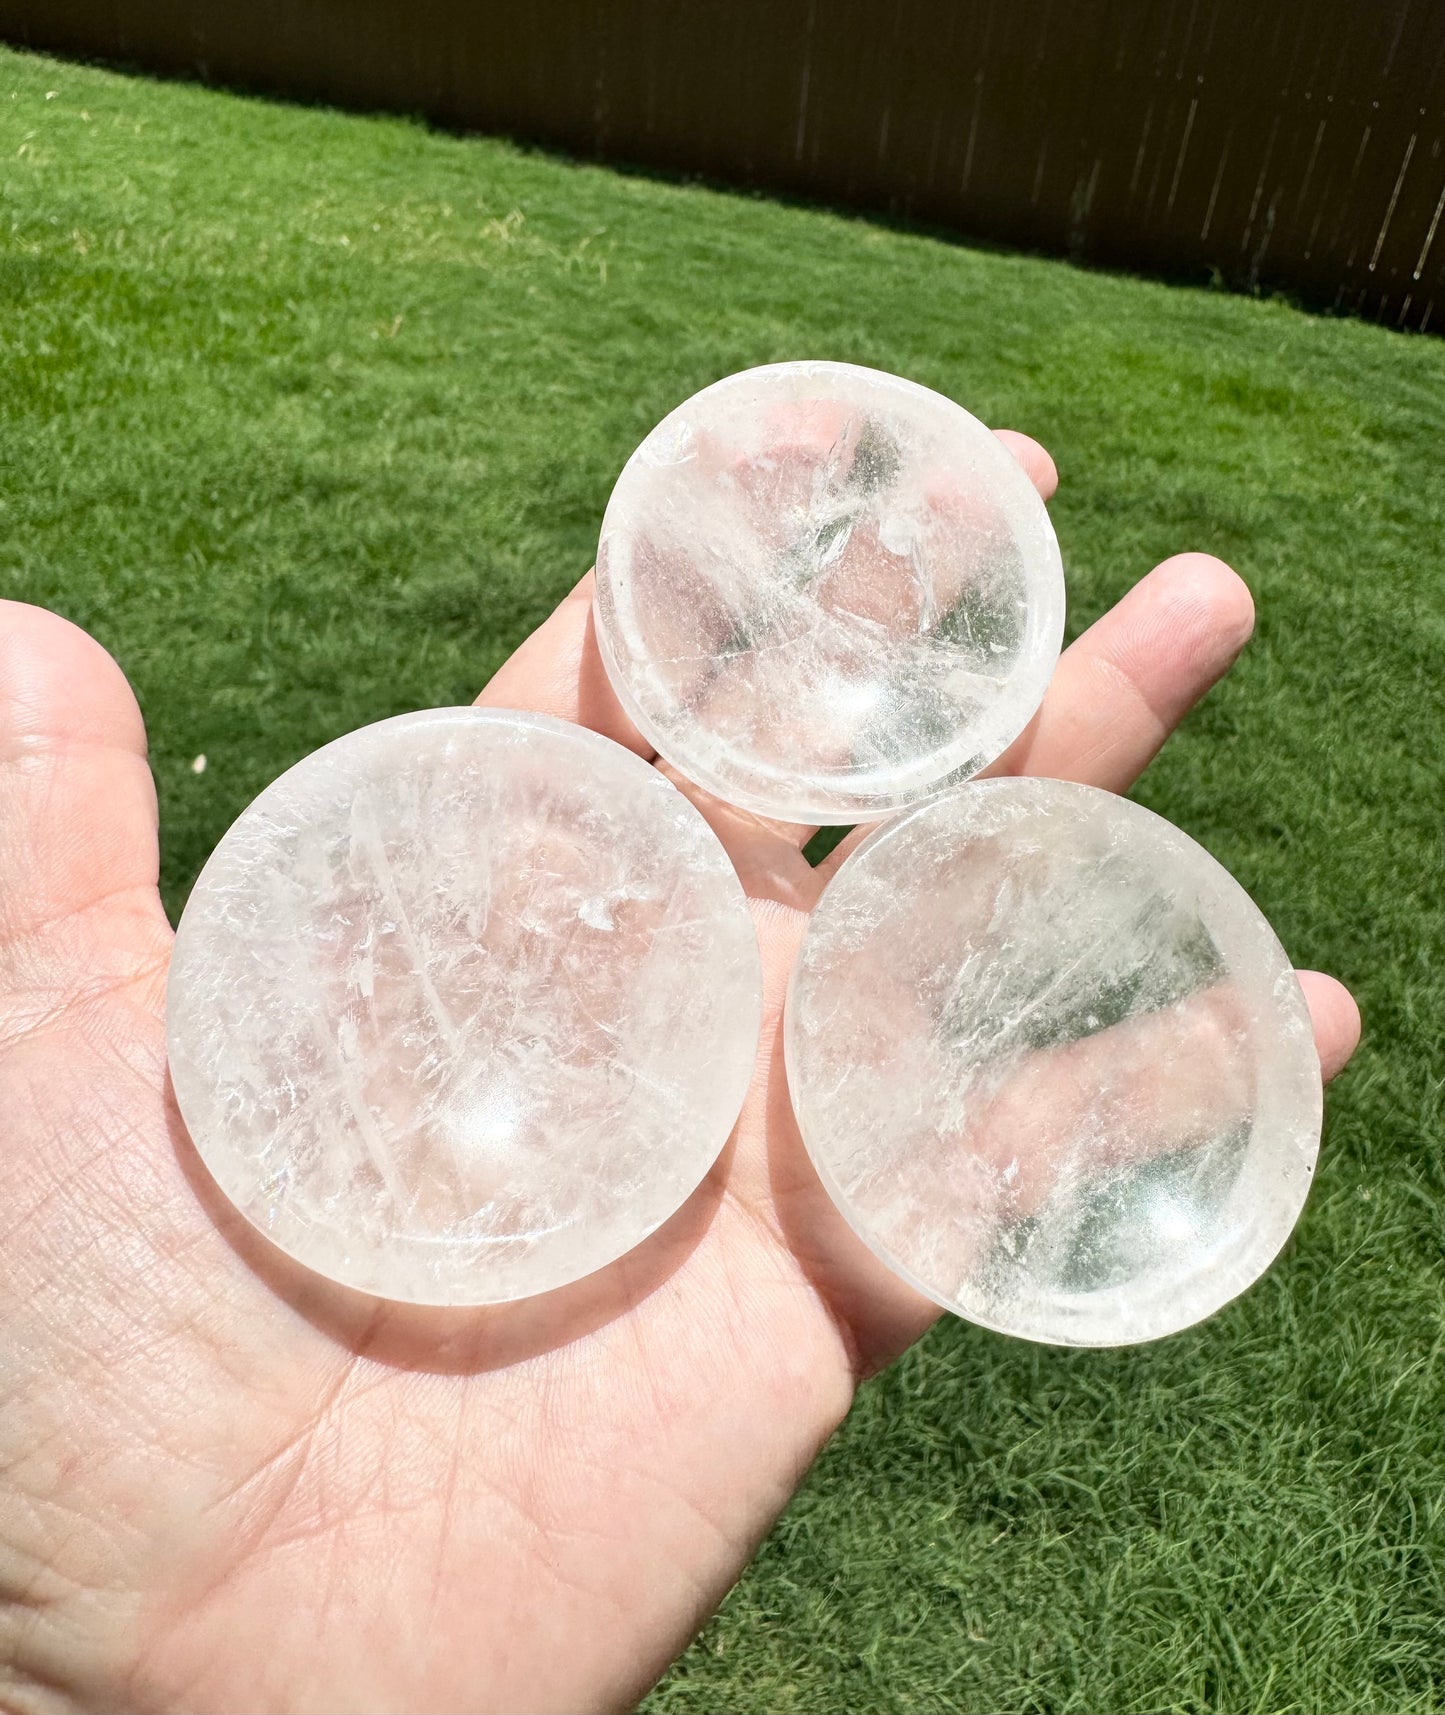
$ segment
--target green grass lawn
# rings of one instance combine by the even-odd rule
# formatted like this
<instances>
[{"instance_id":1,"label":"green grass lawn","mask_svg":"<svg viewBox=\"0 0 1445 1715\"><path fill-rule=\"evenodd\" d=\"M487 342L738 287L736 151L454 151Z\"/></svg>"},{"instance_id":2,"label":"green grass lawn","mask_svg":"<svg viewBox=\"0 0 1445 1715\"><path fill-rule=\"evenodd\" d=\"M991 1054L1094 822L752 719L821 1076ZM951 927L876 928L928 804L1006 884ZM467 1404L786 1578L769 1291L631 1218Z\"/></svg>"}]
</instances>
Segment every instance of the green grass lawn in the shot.
<instances>
[{"instance_id":1,"label":"green grass lawn","mask_svg":"<svg viewBox=\"0 0 1445 1715\"><path fill-rule=\"evenodd\" d=\"M1445 344L1256 301L1083 272L1064 264L972 249L834 214L571 164L499 143L141 81L0 51L0 593L52 605L95 631L131 674L149 721L163 814L165 895L174 912L216 838L259 787L326 739L404 708L465 701L588 565L609 486L633 445L674 402L727 371L782 358L826 355L899 371L1046 441L1063 473L1056 513L1076 632L1166 553L1201 546L1231 559L1257 594L1259 633L1237 669L1148 773L1138 795L1203 841L1254 893L1297 962L1335 969L1357 988L1367 1025L1359 1060L1330 1096L1323 1165L1300 1231L1271 1275L1209 1325L1146 1350L1079 1354L1028 1347L949 1320L863 1398L722 1613L652 1696L654 1710L1436 1711L1445 1705L1445 1119L1445 850Z\"/></svg>"}]
</instances>

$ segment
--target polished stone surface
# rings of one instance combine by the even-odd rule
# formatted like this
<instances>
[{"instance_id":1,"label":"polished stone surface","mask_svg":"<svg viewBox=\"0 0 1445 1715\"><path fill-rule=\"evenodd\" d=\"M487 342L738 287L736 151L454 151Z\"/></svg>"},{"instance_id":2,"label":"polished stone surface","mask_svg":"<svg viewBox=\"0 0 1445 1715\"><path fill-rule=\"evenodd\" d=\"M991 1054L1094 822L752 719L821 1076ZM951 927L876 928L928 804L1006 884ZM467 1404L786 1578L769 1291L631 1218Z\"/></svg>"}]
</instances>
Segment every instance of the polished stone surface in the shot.
<instances>
[{"instance_id":1,"label":"polished stone surface","mask_svg":"<svg viewBox=\"0 0 1445 1715\"><path fill-rule=\"evenodd\" d=\"M984 766L1019 733L1041 700L1058 654L1065 606L1060 556L1044 505L1016 462L987 429L953 401L896 376L844 364L796 362L750 370L720 381L674 409L629 459L607 506L598 552L596 609L599 644L611 684L642 733L687 777L748 810L803 823L876 819Z\"/></svg>"},{"instance_id":2,"label":"polished stone surface","mask_svg":"<svg viewBox=\"0 0 1445 1715\"><path fill-rule=\"evenodd\" d=\"M858 1233L885 1262L944 1307L999 1331L1062 1345L1117 1345L1164 1336L1209 1315L1251 1284L1275 1257L1297 1221L1311 1181L1321 1127L1321 1081L1308 1010L1288 959L1264 917L1230 875L1188 837L1144 808L1092 788L1046 780L999 779L965 785L878 829L838 870L813 918L792 979L785 1027L789 1086L805 1143L829 1191Z\"/></svg>"},{"instance_id":3,"label":"polished stone surface","mask_svg":"<svg viewBox=\"0 0 1445 1715\"><path fill-rule=\"evenodd\" d=\"M431 1304L474 1304L534 1295L592 1271L634 1246L678 1208L706 1174L734 1125L754 1063L760 1015L761 967L751 915L733 869L703 817L655 769L602 737L545 716L446 708L400 717L351 733L305 759L265 790L225 835L196 884L178 930L168 989L169 1064L180 1109L201 1156L228 1197L276 1244L313 1270L376 1295Z\"/></svg>"}]
</instances>

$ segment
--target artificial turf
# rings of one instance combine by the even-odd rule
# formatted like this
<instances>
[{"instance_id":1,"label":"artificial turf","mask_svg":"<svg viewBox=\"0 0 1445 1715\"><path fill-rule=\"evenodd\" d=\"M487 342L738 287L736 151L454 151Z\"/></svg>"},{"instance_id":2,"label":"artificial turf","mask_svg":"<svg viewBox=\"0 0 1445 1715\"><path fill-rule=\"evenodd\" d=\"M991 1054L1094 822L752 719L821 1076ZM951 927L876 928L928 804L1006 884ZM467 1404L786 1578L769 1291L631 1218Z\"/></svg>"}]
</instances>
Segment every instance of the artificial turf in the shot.
<instances>
[{"instance_id":1,"label":"artificial turf","mask_svg":"<svg viewBox=\"0 0 1445 1715\"><path fill-rule=\"evenodd\" d=\"M1230 558L1256 592L1260 628L1242 662L1147 774L1138 795L1202 840L1251 889L1298 962L1337 970L1357 988L1367 1025L1359 1060L1330 1095L1323 1164L1302 1225L1279 1266L1205 1327L1147 1349L1083 1353L1030 1348L950 1320L870 1387L717 1619L651 1697L654 1710L1436 1710L1445 1705L1445 1135L1441 1017L1445 1017L1445 343L1249 300L979 250L831 213L599 169L409 124L264 103L0 52L0 593L52 605L95 631L131 674L150 724L171 909L230 818L275 773L337 733L403 709L464 701L587 566L610 483L636 441L674 402L723 373L778 358L827 355L905 373L1049 444L1064 478L1055 508L1076 631L1164 554L1199 546Z\"/></svg>"}]
</instances>

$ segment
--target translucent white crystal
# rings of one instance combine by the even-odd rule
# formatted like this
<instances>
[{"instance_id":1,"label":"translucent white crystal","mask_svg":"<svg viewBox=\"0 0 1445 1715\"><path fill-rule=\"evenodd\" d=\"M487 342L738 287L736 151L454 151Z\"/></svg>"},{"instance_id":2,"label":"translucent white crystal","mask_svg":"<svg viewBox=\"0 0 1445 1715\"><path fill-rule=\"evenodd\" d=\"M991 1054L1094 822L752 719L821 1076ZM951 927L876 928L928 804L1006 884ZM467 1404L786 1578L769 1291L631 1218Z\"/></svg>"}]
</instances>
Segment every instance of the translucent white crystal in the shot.
<instances>
[{"instance_id":1,"label":"translucent white crystal","mask_svg":"<svg viewBox=\"0 0 1445 1715\"><path fill-rule=\"evenodd\" d=\"M990 1328L1059 1345L1116 1345L1159 1337L1203 1319L1252 1283L1278 1253L1299 1215L1311 1180L1321 1125L1321 1080L1307 1008L1288 959L1266 920L1225 869L1180 831L1141 807L1097 790L1050 780L1002 779L965 785L876 830L837 872L812 920L791 982L786 1025L787 1072L802 1135L827 1188L862 1238L884 1261L940 1304Z\"/></svg>"},{"instance_id":2,"label":"translucent white crystal","mask_svg":"<svg viewBox=\"0 0 1445 1715\"><path fill-rule=\"evenodd\" d=\"M795 362L750 370L718 382L677 407L639 446L619 478L605 515L597 559L597 632L610 681L633 720L666 759L713 793L754 811L804 823L872 820L978 770L1017 736L1041 700L1059 650L1064 607L1061 561L1044 505L1016 462L984 426L951 400L896 376L841 363Z\"/></svg>"},{"instance_id":3,"label":"translucent white crystal","mask_svg":"<svg viewBox=\"0 0 1445 1715\"><path fill-rule=\"evenodd\" d=\"M734 870L704 819L653 767L596 734L538 715L466 708L411 714L354 732L305 759L266 789L226 834L197 881L178 930L168 989L168 1039L174 1092L197 1148L223 1190L279 1247L322 1274L389 1298L450 1305L506 1300L560 1286L626 1252L675 1211L708 1171L736 1119L754 1063L760 1015L761 967L751 916Z\"/></svg>"}]
</instances>

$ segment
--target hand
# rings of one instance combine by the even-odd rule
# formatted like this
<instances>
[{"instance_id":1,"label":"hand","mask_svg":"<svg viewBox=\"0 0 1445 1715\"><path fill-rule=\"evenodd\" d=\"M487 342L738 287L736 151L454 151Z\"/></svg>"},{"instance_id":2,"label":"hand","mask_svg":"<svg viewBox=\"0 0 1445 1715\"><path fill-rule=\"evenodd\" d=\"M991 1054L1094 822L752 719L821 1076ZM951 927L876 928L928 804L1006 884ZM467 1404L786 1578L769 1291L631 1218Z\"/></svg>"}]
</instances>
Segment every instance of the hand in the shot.
<instances>
[{"instance_id":1,"label":"hand","mask_svg":"<svg viewBox=\"0 0 1445 1715\"><path fill-rule=\"evenodd\" d=\"M568 1708L627 1705L661 1672L735 1579L866 1376L923 1332L936 1311L875 1264L819 1190L791 1119L778 1040L785 981L809 910L837 859L814 871L799 850L811 832L702 802L752 896L767 974L765 1022L756 1076L734 1139L699 1194L648 1243L600 1274L540 1300L466 1313L417 1311L349 1294L293 1266L226 1206L199 1165L167 1092L161 1016L170 934L157 893L156 805L137 706L117 667L93 641L54 614L0 603L0 1108L6 1265L0 1289L0 1700L26 1708ZM998 767L1126 789L1185 712L1228 667L1252 628L1249 594L1219 561L1187 554L1159 566L1065 654L1042 710ZM480 700L564 715L650 756L609 692L591 632L589 578L499 672ZM1324 1076L1343 1066L1359 1033L1354 1003L1335 981L1304 973ZM1054 467L1032 441L1005 437L1046 497Z\"/></svg>"}]
</instances>

